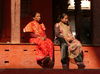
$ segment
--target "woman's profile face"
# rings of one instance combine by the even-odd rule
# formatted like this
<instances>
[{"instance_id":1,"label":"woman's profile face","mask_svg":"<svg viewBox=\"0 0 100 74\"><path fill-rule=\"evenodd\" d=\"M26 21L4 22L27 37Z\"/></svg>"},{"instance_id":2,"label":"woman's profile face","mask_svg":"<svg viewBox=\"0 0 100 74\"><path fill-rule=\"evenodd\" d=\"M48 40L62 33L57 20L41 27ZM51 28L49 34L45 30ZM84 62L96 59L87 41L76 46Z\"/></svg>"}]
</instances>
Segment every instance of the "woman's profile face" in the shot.
<instances>
[{"instance_id":1,"label":"woman's profile face","mask_svg":"<svg viewBox=\"0 0 100 74\"><path fill-rule=\"evenodd\" d=\"M61 20L61 22L66 23L68 22L68 16L66 14Z\"/></svg>"},{"instance_id":2,"label":"woman's profile face","mask_svg":"<svg viewBox=\"0 0 100 74\"><path fill-rule=\"evenodd\" d=\"M36 21L40 21L41 18L40 13L36 13L35 15L36 16L32 18Z\"/></svg>"}]
</instances>

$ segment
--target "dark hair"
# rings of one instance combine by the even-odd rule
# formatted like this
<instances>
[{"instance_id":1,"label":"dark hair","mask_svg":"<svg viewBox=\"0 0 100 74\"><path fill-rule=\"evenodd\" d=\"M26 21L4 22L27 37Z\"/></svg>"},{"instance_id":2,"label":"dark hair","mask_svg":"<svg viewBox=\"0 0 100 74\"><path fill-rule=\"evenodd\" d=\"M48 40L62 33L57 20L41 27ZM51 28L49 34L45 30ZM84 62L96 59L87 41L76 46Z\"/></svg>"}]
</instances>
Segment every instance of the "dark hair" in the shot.
<instances>
[{"instance_id":1,"label":"dark hair","mask_svg":"<svg viewBox=\"0 0 100 74\"><path fill-rule=\"evenodd\" d=\"M36 15L37 13L41 13L39 12L31 12L32 19L33 21L33 19ZM41 24L43 20L41 20L37 23L40 23Z\"/></svg>"},{"instance_id":2,"label":"dark hair","mask_svg":"<svg viewBox=\"0 0 100 74\"><path fill-rule=\"evenodd\" d=\"M35 17L36 14L40 12L32 12L32 17Z\"/></svg>"},{"instance_id":3,"label":"dark hair","mask_svg":"<svg viewBox=\"0 0 100 74\"><path fill-rule=\"evenodd\" d=\"M68 15L65 13L63 13L59 15L57 19L57 22L60 22L61 20L62 18L63 20L64 16Z\"/></svg>"}]
</instances>

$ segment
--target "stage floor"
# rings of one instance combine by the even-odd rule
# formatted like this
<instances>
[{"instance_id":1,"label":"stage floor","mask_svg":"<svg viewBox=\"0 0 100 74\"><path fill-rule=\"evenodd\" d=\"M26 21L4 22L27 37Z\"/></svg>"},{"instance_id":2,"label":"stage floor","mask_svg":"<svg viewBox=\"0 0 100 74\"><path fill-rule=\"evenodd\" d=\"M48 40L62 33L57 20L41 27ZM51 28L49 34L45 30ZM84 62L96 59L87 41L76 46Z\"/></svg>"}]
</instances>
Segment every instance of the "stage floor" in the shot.
<instances>
[{"instance_id":1,"label":"stage floor","mask_svg":"<svg viewBox=\"0 0 100 74\"><path fill-rule=\"evenodd\" d=\"M18 44L4 44L2 45L1 43L0 48L0 68L3 69L24 69L22 68L29 69L41 69L41 67L36 63L35 56L35 49L36 45L28 44L20 44L22 45ZM85 70L86 69L100 69L100 46L83 46L84 56L84 63L86 66ZM55 60L54 69L62 69L61 61L59 60L61 60L60 47L58 46L54 46L54 56ZM77 66L73 59L70 59L70 62L69 69L77 69Z\"/></svg>"}]
</instances>

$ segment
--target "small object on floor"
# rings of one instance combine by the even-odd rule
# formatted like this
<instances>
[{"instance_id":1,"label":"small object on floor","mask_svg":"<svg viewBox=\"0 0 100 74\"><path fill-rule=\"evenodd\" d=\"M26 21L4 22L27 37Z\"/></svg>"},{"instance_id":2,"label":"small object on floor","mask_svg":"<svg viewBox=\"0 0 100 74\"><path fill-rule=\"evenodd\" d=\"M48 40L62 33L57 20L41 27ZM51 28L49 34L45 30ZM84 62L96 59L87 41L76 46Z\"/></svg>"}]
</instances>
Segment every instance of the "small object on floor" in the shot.
<instances>
[{"instance_id":1,"label":"small object on floor","mask_svg":"<svg viewBox=\"0 0 100 74\"><path fill-rule=\"evenodd\" d=\"M69 69L69 66L66 64L62 64L62 68L65 69Z\"/></svg>"},{"instance_id":2,"label":"small object on floor","mask_svg":"<svg viewBox=\"0 0 100 74\"><path fill-rule=\"evenodd\" d=\"M39 61L36 62L43 68L46 69L52 69L54 65L54 63L50 58L48 55L47 57L46 57L43 59Z\"/></svg>"},{"instance_id":3,"label":"small object on floor","mask_svg":"<svg viewBox=\"0 0 100 74\"><path fill-rule=\"evenodd\" d=\"M47 68L51 68L49 69L53 68L54 64L54 63L50 58L48 55L47 58L46 56L43 62L43 65Z\"/></svg>"},{"instance_id":4,"label":"small object on floor","mask_svg":"<svg viewBox=\"0 0 100 74\"><path fill-rule=\"evenodd\" d=\"M78 63L77 66L78 64L78 69L85 69L85 67L84 63Z\"/></svg>"}]
</instances>

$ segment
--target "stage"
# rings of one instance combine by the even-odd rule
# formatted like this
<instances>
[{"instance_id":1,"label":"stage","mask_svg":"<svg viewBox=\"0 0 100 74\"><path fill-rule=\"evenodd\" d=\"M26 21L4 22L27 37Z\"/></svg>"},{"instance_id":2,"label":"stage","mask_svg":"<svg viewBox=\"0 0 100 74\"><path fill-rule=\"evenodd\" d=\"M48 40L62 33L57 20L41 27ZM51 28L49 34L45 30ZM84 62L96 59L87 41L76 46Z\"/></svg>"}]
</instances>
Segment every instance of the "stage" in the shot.
<instances>
[{"instance_id":1,"label":"stage","mask_svg":"<svg viewBox=\"0 0 100 74\"><path fill-rule=\"evenodd\" d=\"M35 56L36 58L35 52L36 50L35 49L36 45L30 44L0 44L0 68L3 69L23 69L23 68L27 69L31 68L29 69L41 69L41 67L36 63ZM100 46L89 46L83 45L84 57L84 63L86 66L85 70L86 69L100 69L100 57L99 59L100 55ZM61 59L60 48L59 46L54 46L54 60L55 58L54 65L54 69L62 69L62 67L60 59ZM70 59L69 68L70 69L77 69L77 66L73 59Z\"/></svg>"}]
</instances>

